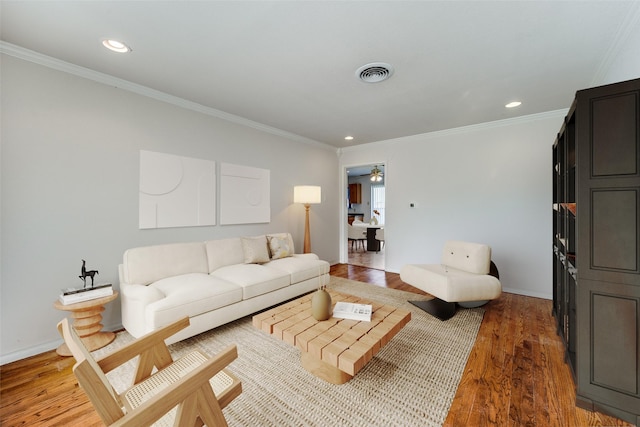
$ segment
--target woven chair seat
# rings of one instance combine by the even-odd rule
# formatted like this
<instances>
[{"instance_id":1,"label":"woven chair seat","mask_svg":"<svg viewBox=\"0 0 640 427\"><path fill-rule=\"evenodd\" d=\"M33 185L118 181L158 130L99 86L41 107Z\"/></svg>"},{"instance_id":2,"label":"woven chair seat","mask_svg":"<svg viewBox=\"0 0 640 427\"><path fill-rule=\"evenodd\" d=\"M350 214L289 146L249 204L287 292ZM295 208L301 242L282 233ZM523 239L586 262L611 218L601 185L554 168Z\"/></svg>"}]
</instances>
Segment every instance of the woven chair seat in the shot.
<instances>
[{"instance_id":1,"label":"woven chair seat","mask_svg":"<svg viewBox=\"0 0 640 427\"><path fill-rule=\"evenodd\" d=\"M134 409L158 393L189 373L208 360L207 356L199 351L193 351L177 360L167 367L157 372L147 379L137 384L127 391L123 396L125 405L129 411ZM234 379L223 370L217 374L209 381L216 396L218 396L234 384ZM160 427L172 427L177 409L177 405L169 412L155 423L152 425Z\"/></svg>"}]
</instances>

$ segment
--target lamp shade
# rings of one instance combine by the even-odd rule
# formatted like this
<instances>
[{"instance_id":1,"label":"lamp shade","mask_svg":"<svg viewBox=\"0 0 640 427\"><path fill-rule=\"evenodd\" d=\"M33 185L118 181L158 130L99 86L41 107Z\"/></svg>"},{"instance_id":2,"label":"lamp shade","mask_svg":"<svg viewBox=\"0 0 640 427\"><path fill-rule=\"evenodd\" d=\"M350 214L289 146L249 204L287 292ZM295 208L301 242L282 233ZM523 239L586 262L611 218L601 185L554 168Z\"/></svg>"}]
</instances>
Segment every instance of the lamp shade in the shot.
<instances>
[{"instance_id":1,"label":"lamp shade","mask_svg":"<svg viewBox=\"0 0 640 427\"><path fill-rule=\"evenodd\" d=\"M294 203L312 204L316 204L321 203L321 186L294 186Z\"/></svg>"}]
</instances>

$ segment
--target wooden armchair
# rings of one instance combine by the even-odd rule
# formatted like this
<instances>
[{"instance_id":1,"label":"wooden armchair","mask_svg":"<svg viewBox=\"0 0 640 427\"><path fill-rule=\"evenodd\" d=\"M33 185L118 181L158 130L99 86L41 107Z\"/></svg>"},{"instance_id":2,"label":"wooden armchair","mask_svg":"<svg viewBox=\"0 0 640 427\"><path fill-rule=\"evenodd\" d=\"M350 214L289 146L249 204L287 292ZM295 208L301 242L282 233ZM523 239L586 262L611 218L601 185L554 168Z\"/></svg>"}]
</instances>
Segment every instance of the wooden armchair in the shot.
<instances>
[{"instance_id":1,"label":"wooden armchair","mask_svg":"<svg viewBox=\"0 0 640 427\"><path fill-rule=\"evenodd\" d=\"M166 426L199 426L205 424L210 427L228 426L221 410L242 392L241 382L224 368L237 358L236 345L230 346L212 359L197 349L174 362L164 340L189 325L189 319L185 318L172 324L143 336L122 348L98 360L94 359L84 345L67 319L63 319L58 325L58 329L76 360L73 371L104 423L110 426L129 426L136 427L152 425ZM120 394L115 391L105 374L137 356L139 358L132 387Z\"/></svg>"}]
</instances>

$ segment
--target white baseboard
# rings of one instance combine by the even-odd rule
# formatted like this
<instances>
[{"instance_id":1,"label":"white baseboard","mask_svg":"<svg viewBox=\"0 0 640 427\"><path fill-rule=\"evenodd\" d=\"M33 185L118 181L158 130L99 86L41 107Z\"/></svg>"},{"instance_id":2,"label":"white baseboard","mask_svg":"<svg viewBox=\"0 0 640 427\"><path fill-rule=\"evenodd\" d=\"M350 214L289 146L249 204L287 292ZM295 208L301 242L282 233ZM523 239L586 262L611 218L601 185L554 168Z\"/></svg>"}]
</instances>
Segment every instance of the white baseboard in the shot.
<instances>
[{"instance_id":1,"label":"white baseboard","mask_svg":"<svg viewBox=\"0 0 640 427\"><path fill-rule=\"evenodd\" d=\"M58 340L52 341L46 343L42 343L36 346L31 347L7 354L0 355L0 365L3 365L33 356L56 349L62 343L62 339Z\"/></svg>"},{"instance_id":2,"label":"white baseboard","mask_svg":"<svg viewBox=\"0 0 640 427\"><path fill-rule=\"evenodd\" d=\"M60 339L43 343L24 349L14 352L0 355L0 366L30 357L43 353L54 350L64 342L61 338ZM117 331L123 329L122 323L112 326L103 328L103 330L110 331Z\"/></svg>"},{"instance_id":3,"label":"white baseboard","mask_svg":"<svg viewBox=\"0 0 640 427\"><path fill-rule=\"evenodd\" d=\"M543 299L552 300L553 298L552 294L550 293L544 293L528 291L520 289L508 288L502 288L503 292L511 293L526 296L539 298Z\"/></svg>"}]
</instances>

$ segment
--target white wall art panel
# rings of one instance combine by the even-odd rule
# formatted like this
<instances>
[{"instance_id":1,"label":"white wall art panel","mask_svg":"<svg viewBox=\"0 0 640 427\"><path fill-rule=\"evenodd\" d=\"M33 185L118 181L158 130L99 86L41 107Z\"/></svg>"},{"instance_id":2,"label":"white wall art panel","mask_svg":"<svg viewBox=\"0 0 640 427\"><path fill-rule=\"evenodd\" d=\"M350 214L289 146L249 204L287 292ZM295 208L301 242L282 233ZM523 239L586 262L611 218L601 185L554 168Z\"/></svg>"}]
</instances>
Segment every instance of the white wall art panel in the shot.
<instances>
[{"instance_id":1,"label":"white wall art panel","mask_svg":"<svg viewBox=\"0 0 640 427\"><path fill-rule=\"evenodd\" d=\"M221 167L220 200L220 223L226 225L231 224L270 223L270 171L265 169L222 163Z\"/></svg>"},{"instance_id":2,"label":"white wall art panel","mask_svg":"<svg viewBox=\"0 0 640 427\"><path fill-rule=\"evenodd\" d=\"M179 227L216 225L216 177L215 162L211 161L141 150L140 155L139 214L139 229Z\"/></svg>"}]
</instances>

